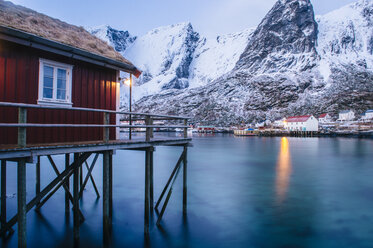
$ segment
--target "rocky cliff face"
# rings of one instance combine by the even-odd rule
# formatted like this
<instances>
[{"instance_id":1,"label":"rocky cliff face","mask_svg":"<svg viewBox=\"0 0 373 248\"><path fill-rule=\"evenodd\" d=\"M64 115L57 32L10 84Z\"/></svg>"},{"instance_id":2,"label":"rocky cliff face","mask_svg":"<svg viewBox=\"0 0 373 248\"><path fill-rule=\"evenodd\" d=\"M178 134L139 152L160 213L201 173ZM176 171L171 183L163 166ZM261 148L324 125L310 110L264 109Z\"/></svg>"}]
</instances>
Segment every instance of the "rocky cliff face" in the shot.
<instances>
[{"instance_id":1,"label":"rocky cliff face","mask_svg":"<svg viewBox=\"0 0 373 248\"><path fill-rule=\"evenodd\" d=\"M137 111L187 115L193 117L193 122L226 126L231 124L256 122L266 119L273 120L284 116L328 112L336 114L340 109L354 109L358 114L373 106L373 19L373 2L369 0L361 0L323 16L315 17L310 0L278 0L274 6L256 29L250 29L237 34L219 37L215 40L200 38L195 34L179 43L177 57L188 59L167 59L174 56L160 56L163 60L151 65L146 61L154 59L147 43L156 43L160 40L174 41L194 33L180 29L176 32L167 31L167 39L151 35L143 42L136 41L132 47L132 53L124 54L137 65L142 64L145 69L143 77L149 78L138 82L142 85L133 89L142 92L134 105ZM176 87L172 80L181 78L177 75L181 75L183 87ZM154 53L171 50L156 47ZM177 68L182 64L181 74L176 73ZM171 43L165 47L173 47ZM142 49L147 52L142 55ZM173 63L181 60L183 63Z\"/></svg>"}]
</instances>

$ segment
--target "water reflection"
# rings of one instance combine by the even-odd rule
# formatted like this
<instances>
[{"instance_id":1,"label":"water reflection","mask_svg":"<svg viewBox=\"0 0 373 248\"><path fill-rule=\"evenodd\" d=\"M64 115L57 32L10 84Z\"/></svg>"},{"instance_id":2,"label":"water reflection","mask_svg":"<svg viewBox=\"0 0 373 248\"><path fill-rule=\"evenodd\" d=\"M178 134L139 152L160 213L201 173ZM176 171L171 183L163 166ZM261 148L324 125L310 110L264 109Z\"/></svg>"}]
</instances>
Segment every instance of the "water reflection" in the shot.
<instances>
[{"instance_id":1,"label":"water reflection","mask_svg":"<svg viewBox=\"0 0 373 248\"><path fill-rule=\"evenodd\" d=\"M276 168L276 201L279 205L283 202L286 197L289 185L289 181L292 168L291 167L291 163L289 146L289 142L287 138L283 137L281 140L281 146L278 157Z\"/></svg>"}]
</instances>

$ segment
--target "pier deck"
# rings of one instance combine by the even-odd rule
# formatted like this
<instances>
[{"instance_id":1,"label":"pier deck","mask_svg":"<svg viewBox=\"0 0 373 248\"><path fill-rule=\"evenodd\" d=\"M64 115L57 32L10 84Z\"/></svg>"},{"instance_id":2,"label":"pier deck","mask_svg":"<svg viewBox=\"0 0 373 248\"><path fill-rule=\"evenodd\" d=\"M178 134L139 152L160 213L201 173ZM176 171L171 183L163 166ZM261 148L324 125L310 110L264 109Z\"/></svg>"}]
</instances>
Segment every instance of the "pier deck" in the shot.
<instances>
[{"instance_id":1,"label":"pier deck","mask_svg":"<svg viewBox=\"0 0 373 248\"><path fill-rule=\"evenodd\" d=\"M0 144L1 176L1 209L0 220L1 224L0 235L4 240L14 233L13 226L18 223L18 247L26 247L27 242L26 228L27 212L34 208L36 212L60 189L65 190L65 212L67 216L72 210L74 222L74 246L79 246L79 226L85 219L79 207L79 200L82 196L87 183L90 179L94 187L98 198L100 194L93 177L92 172L99 156L102 155L102 176L103 242L105 247L110 247L111 237L113 181L113 156L116 150L144 150L145 160L144 235L149 235L151 212L158 209L162 201L163 204L156 223L159 226L172 193L173 186L180 171L182 171L183 197L183 213L186 214L187 204L187 150L193 140L187 137L187 117L183 117L107 110L103 109L71 108L52 106L43 106L32 104L6 103L0 101L0 107L18 108L18 123L0 123L0 128L17 128L16 136L17 144ZM31 128L92 128L102 134L102 140L90 141L76 141L56 143L47 142L40 144L27 143L28 139L27 132ZM153 161L153 155L156 146L178 146L184 148L154 208ZM102 124L92 123L83 124L65 123L27 123L27 109L36 109L54 109L81 112L92 112L101 113L103 118ZM17 213L11 218L7 218L6 200L7 172L7 161L16 162L17 170ZM35 180L35 196L27 203L26 198L26 169L32 168L32 164L35 164L36 175ZM46 184L41 184L40 167L42 155L47 158L56 175L54 179ZM154 128L183 128L183 132L180 137L164 137L160 136L154 137ZM113 139L113 128L125 128L129 130L129 139ZM129 125L112 124L110 120L118 115L129 116ZM58 167L54 161L53 155L65 155L64 171L59 171ZM142 128L146 130L144 137L132 137L131 132L133 128ZM144 125L132 125L131 116L138 116L137 121L142 120ZM153 125L153 120L171 121L170 125ZM174 124L181 120L183 124ZM88 159L93 157L89 164ZM40 185L46 185L43 189Z\"/></svg>"}]
</instances>

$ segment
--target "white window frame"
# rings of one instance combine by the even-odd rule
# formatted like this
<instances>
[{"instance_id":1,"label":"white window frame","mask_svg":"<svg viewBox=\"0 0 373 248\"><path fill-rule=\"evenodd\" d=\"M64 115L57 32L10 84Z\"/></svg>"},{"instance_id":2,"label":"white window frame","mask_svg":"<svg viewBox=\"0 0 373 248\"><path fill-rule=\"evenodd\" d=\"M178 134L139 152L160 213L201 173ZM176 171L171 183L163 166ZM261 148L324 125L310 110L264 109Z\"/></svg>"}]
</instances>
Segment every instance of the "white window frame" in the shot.
<instances>
[{"instance_id":1,"label":"white window frame","mask_svg":"<svg viewBox=\"0 0 373 248\"><path fill-rule=\"evenodd\" d=\"M72 94L72 77L73 65L66 64L45 59L39 58L39 83L38 100L38 104L53 105L57 105L72 106L72 100L71 102ZM58 70L54 69L53 82L53 99L43 97L44 71L44 65L50 66L56 68L63 69L67 71L66 82L66 100L57 99L56 95L57 89L57 71Z\"/></svg>"}]
</instances>

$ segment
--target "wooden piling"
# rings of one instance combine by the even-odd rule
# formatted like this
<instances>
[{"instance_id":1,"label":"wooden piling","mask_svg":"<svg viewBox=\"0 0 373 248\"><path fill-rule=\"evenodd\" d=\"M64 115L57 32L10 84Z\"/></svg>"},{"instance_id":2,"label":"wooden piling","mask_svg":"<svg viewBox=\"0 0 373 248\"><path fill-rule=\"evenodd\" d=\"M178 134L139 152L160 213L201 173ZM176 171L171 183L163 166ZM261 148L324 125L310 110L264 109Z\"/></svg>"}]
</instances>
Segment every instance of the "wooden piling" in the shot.
<instances>
[{"instance_id":1,"label":"wooden piling","mask_svg":"<svg viewBox=\"0 0 373 248\"><path fill-rule=\"evenodd\" d=\"M37 157L36 170L36 174L35 191L35 192L37 196L40 192L41 183L40 180L41 180L40 175L40 156Z\"/></svg>"},{"instance_id":2,"label":"wooden piling","mask_svg":"<svg viewBox=\"0 0 373 248\"><path fill-rule=\"evenodd\" d=\"M1 229L4 230L6 222L7 217L6 208L6 160L1 160L1 213L0 215Z\"/></svg>"},{"instance_id":3,"label":"wooden piling","mask_svg":"<svg viewBox=\"0 0 373 248\"><path fill-rule=\"evenodd\" d=\"M150 195L150 191L149 193L150 185L150 153L149 149L146 149L145 154L145 190L144 209L144 234L147 235L149 234L149 217Z\"/></svg>"},{"instance_id":4,"label":"wooden piling","mask_svg":"<svg viewBox=\"0 0 373 248\"><path fill-rule=\"evenodd\" d=\"M26 247L26 162L24 158L22 158L18 160L17 171L17 201L18 221L18 247Z\"/></svg>"},{"instance_id":5,"label":"wooden piling","mask_svg":"<svg viewBox=\"0 0 373 248\"><path fill-rule=\"evenodd\" d=\"M70 201L68 192L65 192L65 213L68 214L70 213ZM70 154L65 154L65 170L67 170L70 164ZM65 183L67 191L68 190L70 190L70 177L66 177Z\"/></svg>"},{"instance_id":6,"label":"wooden piling","mask_svg":"<svg viewBox=\"0 0 373 248\"><path fill-rule=\"evenodd\" d=\"M27 146L26 145L26 127L18 127L18 146L23 147ZM27 121L27 109L23 107L19 107L18 110L18 123L21 124L25 124Z\"/></svg>"},{"instance_id":7,"label":"wooden piling","mask_svg":"<svg viewBox=\"0 0 373 248\"><path fill-rule=\"evenodd\" d=\"M103 154L103 235L104 247L109 246L110 238L109 240L110 234L110 212L109 208L110 208L109 198L110 184L109 180L110 168L109 169L110 160L109 155L110 157L110 152L108 151L104 151Z\"/></svg>"},{"instance_id":8,"label":"wooden piling","mask_svg":"<svg viewBox=\"0 0 373 248\"><path fill-rule=\"evenodd\" d=\"M110 151L109 154L109 210L110 224L112 220L112 219L113 205L112 207L113 200L112 202L113 196L113 160L112 151Z\"/></svg>"},{"instance_id":9,"label":"wooden piling","mask_svg":"<svg viewBox=\"0 0 373 248\"><path fill-rule=\"evenodd\" d=\"M186 214L187 210L187 146L184 146L183 152L184 150L183 167L183 214Z\"/></svg>"},{"instance_id":10,"label":"wooden piling","mask_svg":"<svg viewBox=\"0 0 373 248\"><path fill-rule=\"evenodd\" d=\"M80 220L79 211L79 166L75 166L73 173L73 206L73 220L74 229L73 227L74 239L74 247L78 247L79 245L80 234L79 231ZM78 162L79 155L78 153L74 153L74 162Z\"/></svg>"},{"instance_id":11,"label":"wooden piling","mask_svg":"<svg viewBox=\"0 0 373 248\"><path fill-rule=\"evenodd\" d=\"M153 161L154 151L154 147L151 147L149 152L150 152L149 156L150 162L149 167L150 165L149 171L150 169L149 174L150 186L149 191L150 197L149 195L150 203L150 210L152 213L154 206L154 184L153 167Z\"/></svg>"}]
</instances>

